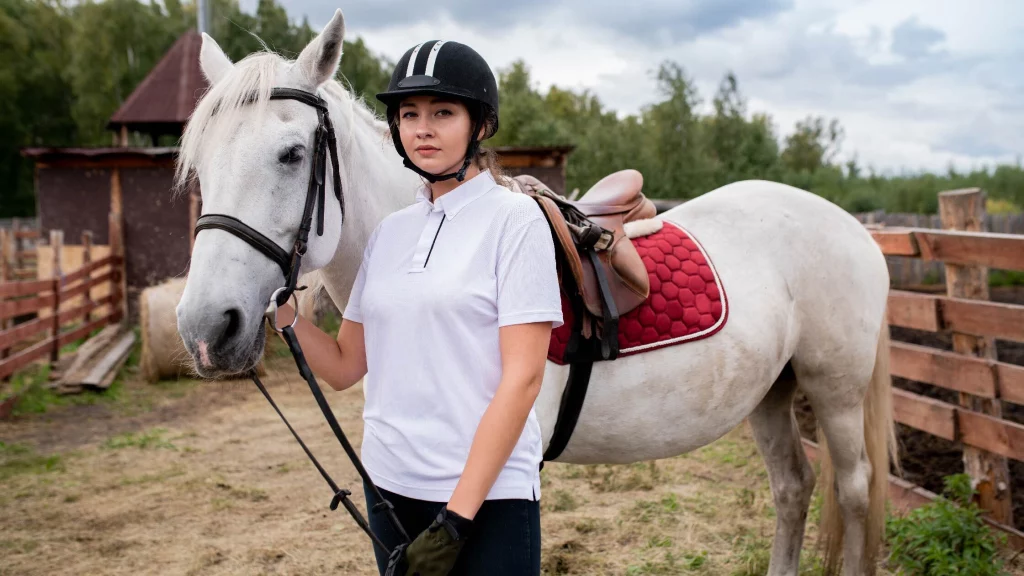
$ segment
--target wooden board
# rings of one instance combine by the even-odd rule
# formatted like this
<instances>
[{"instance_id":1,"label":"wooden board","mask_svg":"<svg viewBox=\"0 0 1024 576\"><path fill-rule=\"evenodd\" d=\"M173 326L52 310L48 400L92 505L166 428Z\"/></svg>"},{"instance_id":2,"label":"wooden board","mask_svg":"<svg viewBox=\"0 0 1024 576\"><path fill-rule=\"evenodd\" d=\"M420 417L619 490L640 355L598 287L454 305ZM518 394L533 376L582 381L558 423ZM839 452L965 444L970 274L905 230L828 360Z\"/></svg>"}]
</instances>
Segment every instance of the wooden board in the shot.
<instances>
[{"instance_id":1,"label":"wooden board","mask_svg":"<svg viewBox=\"0 0 1024 576\"><path fill-rule=\"evenodd\" d=\"M3 302L0 302L0 320L1 320L35 312L39 312L49 307L52 308L54 303L54 296L52 293L48 295Z\"/></svg>"},{"instance_id":2,"label":"wooden board","mask_svg":"<svg viewBox=\"0 0 1024 576\"><path fill-rule=\"evenodd\" d=\"M999 397L1005 401L1014 403L1024 405L1024 367L1003 363L996 363L996 369L998 378L999 392Z\"/></svg>"},{"instance_id":3,"label":"wooden board","mask_svg":"<svg viewBox=\"0 0 1024 576\"><path fill-rule=\"evenodd\" d=\"M972 446L997 454L1020 461L1024 461L1024 426L987 415L967 410L959 410L957 415L963 443Z\"/></svg>"},{"instance_id":4,"label":"wooden board","mask_svg":"<svg viewBox=\"0 0 1024 576\"><path fill-rule=\"evenodd\" d=\"M891 290L888 299L888 319L890 324L903 327L935 332L941 329L938 308L938 297L929 295L897 290Z\"/></svg>"},{"instance_id":5,"label":"wooden board","mask_svg":"<svg viewBox=\"0 0 1024 576\"><path fill-rule=\"evenodd\" d=\"M4 378L25 367L37 360L48 356L52 348L52 338L41 342L14 355L0 362L0 379Z\"/></svg>"},{"instance_id":6,"label":"wooden board","mask_svg":"<svg viewBox=\"0 0 1024 576\"><path fill-rule=\"evenodd\" d=\"M898 342L892 342L890 350L890 370L893 375L912 380L931 384L945 388L965 392L984 397L993 398L997 397L996 379L994 366L985 360L929 347Z\"/></svg>"},{"instance_id":7,"label":"wooden board","mask_svg":"<svg viewBox=\"0 0 1024 576\"><path fill-rule=\"evenodd\" d=\"M912 232L908 230L877 229L873 229L869 232L882 250L883 254L897 256L904 256L911 257L920 255Z\"/></svg>"},{"instance_id":8,"label":"wooden board","mask_svg":"<svg viewBox=\"0 0 1024 576\"><path fill-rule=\"evenodd\" d=\"M950 331L1016 341L1024 343L1024 306L1009 304L953 298L943 298L941 302L941 315L945 328Z\"/></svg>"},{"instance_id":9,"label":"wooden board","mask_svg":"<svg viewBox=\"0 0 1024 576\"><path fill-rule=\"evenodd\" d=\"M956 417L957 407L941 401L917 395L895 387L892 391L894 416L896 421L914 428L951 441L956 440Z\"/></svg>"},{"instance_id":10,"label":"wooden board","mask_svg":"<svg viewBox=\"0 0 1024 576\"><path fill-rule=\"evenodd\" d=\"M68 272L74 272L83 266L84 256L84 247L79 245L63 245L61 252L61 270ZM37 275L39 279L53 278L53 248L48 245L39 245L37 249L39 253ZM90 252L90 258L92 262L97 262L111 255L110 247L106 245L92 245ZM108 295L111 291L110 283L96 286L91 290L92 299L96 299ZM79 294L72 298L61 301L61 309L70 308L83 304L85 299L83 295ZM106 313L105 309L99 313Z\"/></svg>"},{"instance_id":11,"label":"wooden board","mask_svg":"<svg viewBox=\"0 0 1024 576\"><path fill-rule=\"evenodd\" d=\"M0 284L0 299L13 297L32 296L51 291L54 283L50 280L43 280L41 281L32 281L10 282Z\"/></svg>"},{"instance_id":12,"label":"wooden board","mask_svg":"<svg viewBox=\"0 0 1024 576\"><path fill-rule=\"evenodd\" d=\"M8 330L0 331L0 350L8 349L27 339L31 338L37 334L43 332L52 327L52 320L49 316L26 322L18 325Z\"/></svg>"},{"instance_id":13,"label":"wooden board","mask_svg":"<svg viewBox=\"0 0 1024 576\"><path fill-rule=\"evenodd\" d=\"M943 230L924 228L901 228L891 229L880 228L869 230L884 254L892 256L918 257L927 261L941 261L948 264L973 265L1009 270L1024 270L1024 235L969 231Z\"/></svg>"}]
</instances>

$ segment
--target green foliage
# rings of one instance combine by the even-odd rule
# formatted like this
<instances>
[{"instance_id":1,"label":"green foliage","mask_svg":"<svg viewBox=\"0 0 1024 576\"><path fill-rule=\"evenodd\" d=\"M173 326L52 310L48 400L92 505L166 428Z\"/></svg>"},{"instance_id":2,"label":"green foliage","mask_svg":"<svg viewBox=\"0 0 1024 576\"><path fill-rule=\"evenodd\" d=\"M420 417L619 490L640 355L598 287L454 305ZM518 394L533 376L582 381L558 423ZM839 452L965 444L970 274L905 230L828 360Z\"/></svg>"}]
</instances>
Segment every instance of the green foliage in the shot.
<instances>
[{"instance_id":1,"label":"green foliage","mask_svg":"<svg viewBox=\"0 0 1024 576\"><path fill-rule=\"evenodd\" d=\"M30 448L16 444L6 444L0 440L0 480L5 480L13 476L23 474L38 474L56 471L64 471L63 461L59 455L43 456L35 454Z\"/></svg>"},{"instance_id":2,"label":"green foliage","mask_svg":"<svg viewBox=\"0 0 1024 576\"><path fill-rule=\"evenodd\" d=\"M890 563L908 576L949 576L967 574L974 576L998 576L1006 574L997 550L1003 535L996 536L982 521L982 511L972 501L973 490L968 475L960 474L944 478L944 494L936 501L912 511L904 517L890 517L887 522L888 539L891 551Z\"/></svg>"},{"instance_id":3,"label":"green foliage","mask_svg":"<svg viewBox=\"0 0 1024 576\"><path fill-rule=\"evenodd\" d=\"M665 61L653 73L659 100L634 115L618 116L590 92L534 86L527 63L518 61L499 71L501 131L487 145L574 145L567 167L567 190L585 190L612 171L633 167L643 173L648 197L691 199L717 187L743 179L774 180L812 191L852 212L883 209L889 212L935 213L938 191L971 186L984 187L996 210L1011 211L1024 204L1024 169L1019 163L965 173L880 175L859 166L856 158L841 165L836 161L844 132L837 119L809 116L798 122L782 140L770 115L749 112L736 75L726 70L706 114L694 83L680 63ZM29 216L35 212L31 163L20 157L19 149L26 146L108 145L107 120L185 30L195 26L196 3L186 0L0 0L0 115L0 217ZM212 0L212 35L235 62L256 51L270 49L293 59L315 34L308 21L292 21L280 0L259 0L253 13L242 12L238 0ZM379 113L383 112L374 95L386 87L394 63L371 52L360 38L345 42L339 77ZM132 142L149 145L148 136L133 135ZM174 138L163 137L158 145L174 145Z\"/></svg>"}]
</instances>

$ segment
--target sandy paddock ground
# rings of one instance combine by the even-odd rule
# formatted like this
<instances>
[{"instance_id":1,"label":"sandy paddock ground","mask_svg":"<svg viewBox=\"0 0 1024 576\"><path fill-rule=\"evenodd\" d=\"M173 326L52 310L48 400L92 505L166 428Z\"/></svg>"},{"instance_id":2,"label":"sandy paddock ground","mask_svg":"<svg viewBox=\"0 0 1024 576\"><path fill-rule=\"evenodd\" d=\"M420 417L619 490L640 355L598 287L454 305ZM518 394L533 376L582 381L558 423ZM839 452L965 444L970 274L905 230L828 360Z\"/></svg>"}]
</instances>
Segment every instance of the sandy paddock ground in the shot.
<instances>
[{"instance_id":1,"label":"sandy paddock ground","mask_svg":"<svg viewBox=\"0 0 1024 576\"><path fill-rule=\"evenodd\" d=\"M250 382L202 383L186 380L150 386L129 370L122 384L106 397L88 405L61 406L0 424L0 575L61 574L213 574L375 574L370 542L343 510L329 511L330 491L265 400ZM587 466L548 464L543 471L542 524L544 574L671 574L750 575L765 574L775 519L765 470L745 424L713 444L686 456L624 466ZM355 503L365 508L358 476L328 428L289 357L271 357L266 382L279 405L340 485L353 490ZM360 446L362 392L358 386L348 392L326 394L354 446ZM814 498L805 549L804 574L817 574L812 558L818 498Z\"/></svg>"}]
</instances>

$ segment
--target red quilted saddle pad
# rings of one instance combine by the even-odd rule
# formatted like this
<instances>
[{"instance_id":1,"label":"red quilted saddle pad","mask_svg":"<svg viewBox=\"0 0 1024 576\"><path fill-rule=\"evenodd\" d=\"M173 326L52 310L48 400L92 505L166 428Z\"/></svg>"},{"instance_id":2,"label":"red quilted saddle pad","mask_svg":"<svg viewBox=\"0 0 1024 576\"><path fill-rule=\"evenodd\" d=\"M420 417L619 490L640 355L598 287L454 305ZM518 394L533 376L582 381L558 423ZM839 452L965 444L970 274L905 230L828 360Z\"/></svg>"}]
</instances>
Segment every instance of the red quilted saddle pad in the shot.
<instances>
[{"instance_id":1,"label":"red quilted saddle pad","mask_svg":"<svg viewBox=\"0 0 1024 576\"><path fill-rule=\"evenodd\" d=\"M719 331L725 324L727 317L726 296L720 279L713 265L698 242L684 230L675 224L665 221L661 229L650 235L632 239L646 267L650 280L650 295L640 306L620 318L618 340L620 357L705 338ZM574 322L574 315L567 297L563 291L562 298L563 325L553 330L549 346L548 359L559 364L565 364L565 352Z\"/></svg>"}]
</instances>

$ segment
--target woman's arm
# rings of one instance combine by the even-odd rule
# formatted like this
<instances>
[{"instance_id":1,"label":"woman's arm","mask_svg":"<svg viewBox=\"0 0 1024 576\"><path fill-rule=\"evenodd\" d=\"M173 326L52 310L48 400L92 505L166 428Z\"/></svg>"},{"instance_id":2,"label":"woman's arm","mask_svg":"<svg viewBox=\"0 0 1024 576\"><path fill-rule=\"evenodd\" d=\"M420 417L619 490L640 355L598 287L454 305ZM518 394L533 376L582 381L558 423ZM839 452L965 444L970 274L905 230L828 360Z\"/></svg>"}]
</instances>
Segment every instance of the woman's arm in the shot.
<instances>
[{"instance_id":1,"label":"woman's arm","mask_svg":"<svg viewBox=\"0 0 1024 576\"><path fill-rule=\"evenodd\" d=\"M448 504L448 509L466 518L472 519L479 509L508 459L521 435L530 411L541 388L545 369L546 355L552 328L551 321L508 325L499 328L502 366L502 377L497 391L478 425L464 471Z\"/></svg>"},{"instance_id":2,"label":"woman's arm","mask_svg":"<svg viewBox=\"0 0 1024 576\"><path fill-rule=\"evenodd\" d=\"M343 318L336 340L311 322L300 315L294 329L307 363L314 374L336 390L344 390L358 382L367 373L363 324ZM293 321L295 312L291 304L285 304L278 309L278 326L287 326Z\"/></svg>"}]
</instances>

